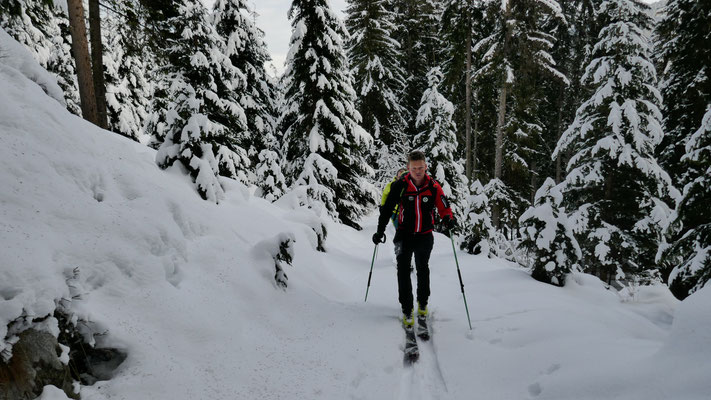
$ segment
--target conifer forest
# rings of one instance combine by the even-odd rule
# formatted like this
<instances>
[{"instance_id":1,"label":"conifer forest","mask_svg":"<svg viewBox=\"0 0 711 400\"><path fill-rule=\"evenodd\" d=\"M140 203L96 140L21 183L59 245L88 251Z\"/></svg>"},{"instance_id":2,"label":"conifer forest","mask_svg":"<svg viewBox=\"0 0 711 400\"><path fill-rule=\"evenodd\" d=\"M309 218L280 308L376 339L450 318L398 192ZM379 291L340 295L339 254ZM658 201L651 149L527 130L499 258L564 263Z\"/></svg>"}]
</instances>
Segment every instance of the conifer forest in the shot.
<instances>
[{"instance_id":1,"label":"conifer forest","mask_svg":"<svg viewBox=\"0 0 711 400\"><path fill-rule=\"evenodd\" d=\"M324 217L360 230L360 218L377 211L383 186L405 165L409 151L422 150L427 156L428 174L440 182L456 216L455 237L462 250L508 259L528 269L535 279L562 287L569 272L587 272L618 288L663 281L680 300L703 287L711 278L711 7L711 0L670 0L651 5L635 0L350 0L342 20L325 0L292 0L289 11L292 33L284 73L276 74L251 0L67 0L0 0L0 27L29 50L39 64L53 74L63 91L66 109L111 132L155 149L155 162L163 170L178 165L205 201L219 204L225 197L224 177L250 186L255 195L274 202L287 195Z\"/></svg>"}]
</instances>

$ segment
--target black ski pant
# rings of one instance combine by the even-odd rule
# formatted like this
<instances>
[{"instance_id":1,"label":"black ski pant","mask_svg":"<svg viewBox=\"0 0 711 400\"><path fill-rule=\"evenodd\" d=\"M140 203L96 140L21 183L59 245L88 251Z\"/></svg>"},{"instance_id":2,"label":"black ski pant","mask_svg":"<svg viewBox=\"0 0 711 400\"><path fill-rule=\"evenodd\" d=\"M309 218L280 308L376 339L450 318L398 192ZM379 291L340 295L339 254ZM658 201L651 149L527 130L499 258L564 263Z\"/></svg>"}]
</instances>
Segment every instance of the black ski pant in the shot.
<instances>
[{"instance_id":1,"label":"black ski pant","mask_svg":"<svg viewBox=\"0 0 711 400\"><path fill-rule=\"evenodd\" d=\"M431 232L426 234L414 234L397 231L393 241L395 246L395 250L397 262L397 269L399 300L404 314L411 315L413 308L413 295L411 277L410 279L412 255L414 255L415 261L417 281L417 300L421 308L426 308L430 291L429 266L428 264L431 252L433 248L433 235Z\"/></svg>"}]
</instances>

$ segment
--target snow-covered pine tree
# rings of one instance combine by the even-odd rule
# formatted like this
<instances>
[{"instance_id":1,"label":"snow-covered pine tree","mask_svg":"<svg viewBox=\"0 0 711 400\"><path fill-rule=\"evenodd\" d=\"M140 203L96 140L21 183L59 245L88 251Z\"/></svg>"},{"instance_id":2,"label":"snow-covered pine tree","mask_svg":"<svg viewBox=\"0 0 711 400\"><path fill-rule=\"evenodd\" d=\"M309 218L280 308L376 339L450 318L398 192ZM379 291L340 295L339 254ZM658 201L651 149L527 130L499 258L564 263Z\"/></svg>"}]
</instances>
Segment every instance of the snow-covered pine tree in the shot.
<instances>
[{"instance_id":1,"label":"snow-covered pine tree","mask_svg":"<svg viewBox=\"0 0 711 400\"><path fill-rule=\"evenodd\" d=\"M681 158L688 181L684 188L681 199L677 203L671 228L677 238L664 253L664 258L674 266L668 281L671 290L677 298L683 299L706 285L711 278L711 206L711 137L711 102L710 102L700 128L690 137L686 144L686 154Z\"/></svg>"},{"instance_id":2,"label":"snow-covered pine tree","mask_svg":"<svg viewBox=\"0 0 711 400\"><path fill-rule=\"evenodd\" d=\"M496 233L491 223L491 219L489 201L484 188L479 180L475 180L470 187L470 195L467 201L469 208L467 215L467 221L464 225L465 229L460 245L461 249L465 249L469 254L482 254L489 256L493 254L493 250L491 245Z\"/></svg>"},{"instance_id":3,"label":"snow-covered pine tree","mask_svg":"<svg viewBox=\"0 0 711 400\"><path fill-rule=\"evenodd\" d=\"M463 155L466 163L469 156L469 170L466 175L471 174L472 179L488 180L487 170L493 171L493 142L488 135L479 135L483 127L495 126L496 114L495 102L486 100L496 97L494 80L481 74L475 79L475 74L483 65L482 58L473 51L474 44L478 43L490 29L491 18L485 18L485 1L473 1L449 0L445 5L441 20L439 36L442 42L441 61L443 76L441 87L442 92L455 106L454 121L460 129L459 142L464 148ZM467 134L470 139L467 146Z\"/></svg>"},{"instance_id":4,"label":"snow-covered pine tree","mask_svg":"<svg viewBox=\"0 0 711 400\"><path fill-rule=\"evenodd\" d=\"M463 230L463 224L467 223L466 214L468 209L467 200L469 195L467 180L461 163L457 162L456 154L458 146L456 134L456 126L452 119L455 107L439 91L438 87L442 80L442 73L439 67L434 67L428 74L429 87L423 94L415 125L419 131L413 142L413 147L424 152L427 156L429 173L442 187L444 193L450 201L457 225L453 232L460 234ZM441 231L441 226L435 227Z\"/></svg>"},{"instance_id":5,"label":"snow-covered pine tree","mask_svg":"<svg viewBox=\"0 0 711 400\"><path fill-rule=\"evenodd\" d=\"M327 0L294 0L289 11L293 29L284 77L285 89L284 107L280 119L280 129L284 134L283 140L287 164L284 170L293 190L301 191L300 203L316 209L324 209L332 218L345 224L359 229L358 220L374 205L377 194L373 185L367 182L374 172L366 161L366 151L372 143L372 138L360 125L361 117L355 107L355 94L342 40L349 37L344 25L330 8Z\"/></svg>"},{"instance_id":6,"label":"snow-covered pine tree","mask_svg":"<svg viewBox=\"0 0 711 400\"><path fill-rule=\"evenodd\" d=\"M198 1L184 0L178 7L178 14L165 22L173 28L166 30L174 32L163 57L170 63L166 67L169 83L167 91L168 104L164 110L158 109L149 122L148 129L153 138L153 146L158 147L156 162L164 169L179 161L191 176L201 197L218 203L223 195L223 190L217 178L217 174L248 182L246 173L249 162L246 151L239 146L240 135L246 130L246 118L242 108L233 96L243 85L243 78L221 51L220 38L208 19L207 9Z\"/></svg>"},{"instance_id":7,"label":"snow-covered pine tree","mask_svg":"<svg viewBox=\"0 0 711 400\"><path fill-rule=\"evenodd\" d=\"M520 232L522 240L519 246L526 249L532 261L532 277L537 280L559 286L564 286L567 273L580 271L579 262L582 255L581 251L568 220L566 212L562 205L563 198L559 184L557 187L553 179L547 178L536 194L533 206L524 212L520 218Z\"/></svg>"},{"instance_id":8,"label":"snow-covered pine tree","mask_svg":"<svg viewBox=\"0 0 711 400\"><path fill-rule=\"evenodd\" d=\"M153 93L153 86L148 78L149 66L154 64L154 55L145 47L138 44L140 40L139 22L136 11L137 5L135 1L125 1L114 4L112 9L103 20L105 27L102 31L104 37L105 49L104 61L106 84L106 94L108 125L110 130L137 141L147 142L149 138L143 134L144 125L150 114L151 100Z\"/></svg>"},{"instance_id":9,"label":"snow-covered pine tree","mask_svg":"<svg viewBox=\"0 0 711 400\"><path fill-rule=\"evenodd\" d=\"M555 39L555 46L550 53L556 61L558 70L569 79L569 85L560 80L550 80L544 83L544 98L549 100L542 102L539 109L543 117L545 135L544 139L546 143L557 142L564 131L574 120L577 107L589 97L589 93L582 86L580 81L586 65L589 63L591 50L595 43L599 29L595 17L595 0L583 0L579 1L559 1L565 20L555 19L549 22L548 32L553 32ZM551 176L555 176L556 182L562 182L567 154L563 154L555 160L555 170L551 169ZM547 150L543 156L550 156L550 150Z\"/></svg>"},{"instance_id":10,"label":"snow-covered pine tree","mask_svg":"<svg viewBox=\"0 0 711 400\"><path fill-rule=\"evenodd\" d=\"M275 201L281 197L287 190L286 179L283 173L282 164L283 166L284 160L280 138L276 135L281 133L277 129L277 121L273 116L278 114L284 102L282 89L275 77L277 72L274 69L271 74L266 76L270 86L273 90L271 92L274 97L270 104L275 107L269 111L272 116L270 121L273 125L272 130L273 135L266 135L262 140L265 147L259 153L255 169L256 178L257 180L256 184L259 189L256 194L270 201Z\"/></svg>"},{"instance_id":11,"label":"snow-covered pine tree","mask_svg":"<svg viewBox=\"0 0 711 400\"><path fill-rule=\"evenodd\" d=\"M656 71L650 60L649 44L643 32L651 22L645 11L648 7L636 0L606 0L599 5L598 13L602 28L593 51L593 59L587 67L583 79L584 84L593 90L593 95L579 107L574 121L563 134L554 151L553 158L568 148L573 154L567 166L567 174L562 191L564 207L570 212L577 238L583 253L583 263L588 273L594 273L607 282L624 280L626 273L640 274L655 267L654 257L660 238L661 222L669 211L662 199L675 192L668 175L657 163L653 152L663 136L659 106L661 100L656 87Z\"/></svg>"},{"instance_id":12,"label":"snow-covered pine tree","mask_svg":"<svg viewBox=\"0 0 711 400\"><path fill-rule=\"evenodd\" d=\"M539 110L541 104L546 100L542 92L543 84L548 79L558 80L566 84L568 80L557 68L550 51L553 47L554 37L544 30L546 23L553 19L565 20L558 1L536 0L514 0L501 2L489 0L485 11L492 18L491 29L474 47L483 58L484 64L476 73L477 79L481 74L497 81L498 91L494 172L494 178L499 179L515 192L520 198L512 201L520 203L529 202L537 186L535 180L538 175L546 175L546 167L542 156L545 152L544 127ZM495 204L491 213L495 227L501 226L500 211ZM508 227L515 230L518 216L512 221L514 225Z\"/></svg>"},{"instance_id":13,"label":"snow-covered pine tree","mask_svg":"<svg viewBox=\"0 0 711 400\"><path fill-rule=\"evenodd\" d=\"M394 39L401 45L402 60L401 65L404 71L405 85L400 95L400 104L405 108L406 136L411 140L417 133L416 118L422 96L428 85L426 74L434 67L439 65L438 54L441 47L438 35L443 3L438 0L391 0L391 6L395 13L395 30L393 34Z\"/></svg>"},{"instance_id":14,"label":"snow-covered pine tree","mask_svg":"<svg viewBox=\"0 0 711 400\"><path fill-rule=\"evenodd\" d=\"M492 252L497 256L511 261L518 262L517 258L518 238L516 233L518 225L518 217L531 205L526 200L517 195L512 188L508 186L500 179L491 179L484 187L484 193L488 201L490 211L496 208L500 210L500 219L501 225L498 229L494 224L493 217L491 222L494 229L494 234L491 238L490 242L494 245Z\"/></svg>"},{"instance_id":15,"label":"snow-covered pine tree","mask_svg":"<svg viewBox=\"0 0 711 400\"><path fill-rule=\"evenodd\" d=\"M78 87L74 61L71 54L71 42L68 19L64 11L54 4L53 0L8 0L0 2L0 26L10 35L27 48L39 64L55 76L60 87L64 91L66 106L69 111L77 115L81 115Z\"/></svg>"},{"instance_id":16,"label":"snow-covered pine tree","mask_svg":"<svg viewBox=\"0 0 711 400\"><path fill-rule=\"evenodd\" d=\"M237 91L236 96L244 110L247 122L247 129L241 139L242 147L248 152L254 174L251 180L259 187L259 195L275 201L285 190L275 135L276 113L275 94L276 88L274 82L265 69L265 64L271 60L264 38L264 33L254 24L254 12L249 6L246 0L218 0L214 3L213 14L213 22L218 32L223 39L224 48L222 50L232 63L244 76L244 87Z\"/></svg>"},{"instance_id":17,"label":"snow-covered pine tree","mask_svg":"<svg viewBox=\"0 0 711 400\"><path fill-rule=\"evenodd\" d=\"M349 57L354 79L354 88L358 94L356 104L358 110L362 117L362 127L374 136L376 149L371 158L378 175L379 181L390 179L393 171L401 167L406 149L409 147L404 132L405 127L404 112L399 96L404 86L403 72L400 63L402 56L399 43L391 37L394 30L394 13L388 10L388 0L350 0L347 10L346 25L351 36L347 46Z\"/></svg>"},{"instance_id":18,"label":"snow-covered pine tree","mask_svg":"<svg viewBox=\"0 0 711 400\"><path fill-rule=\"evenodd\" d=\"M708 21L711 16L711 2L694 0L669 0L664 9L664 16L657 25L655 38L661 75L660 87L664 103L662 110L665 136L658 150L659 162L681 187L695 178L686 176L686 165L680 160L686 154L686 143L700 125L708 104L711 100L711 26Z\"/></svg>"}]
</instances>

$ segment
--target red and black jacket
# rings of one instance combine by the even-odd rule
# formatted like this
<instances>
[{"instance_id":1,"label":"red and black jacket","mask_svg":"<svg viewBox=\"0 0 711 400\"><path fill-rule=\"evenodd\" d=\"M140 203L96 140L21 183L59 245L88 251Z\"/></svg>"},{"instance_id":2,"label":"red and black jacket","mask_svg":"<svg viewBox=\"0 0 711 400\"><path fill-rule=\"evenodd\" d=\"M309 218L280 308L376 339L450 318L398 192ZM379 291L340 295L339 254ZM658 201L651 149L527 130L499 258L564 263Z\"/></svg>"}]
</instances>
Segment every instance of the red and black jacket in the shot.
<instances>
[{"instance_id":1,"label":"red and black jacket","mask_svg":"<svg viewBox=\"0 0 711 400\"><path fill-rule=\"evenodd\" d=\"M398 230L405 233L424 234L432 232L434 225L434 211L436 207L442 219L446 216L453 217L452 211L440 185L433 179L425 174L423 185L417 188L408 173L399 180L391 184L390 192L385 202L381 207L378 223L378 232L383 232L395 207L399 203Z\"/></svg>"}]
</instances>

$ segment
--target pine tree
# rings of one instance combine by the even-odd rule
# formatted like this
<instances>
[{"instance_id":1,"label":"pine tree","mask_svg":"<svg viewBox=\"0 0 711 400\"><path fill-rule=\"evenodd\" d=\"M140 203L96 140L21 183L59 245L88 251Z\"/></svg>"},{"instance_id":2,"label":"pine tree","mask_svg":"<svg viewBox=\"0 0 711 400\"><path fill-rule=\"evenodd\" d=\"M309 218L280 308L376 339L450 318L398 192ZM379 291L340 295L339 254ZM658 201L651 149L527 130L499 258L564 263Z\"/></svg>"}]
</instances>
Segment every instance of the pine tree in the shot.
<instances>
[{"instance_id":1,"label":"pine tree","mask_svg":"<svg viewBox=\"0 0 711 400\"><path fill-rule=\"evenodd\" d=\"M148 78L149 70L149 65L153 64L155 56L145 48L138 45L140 32L135 2L129 1L124 1L114 5L113 13L109 13L104 20L108 29L103 30L106 53L104 59L106 86L107 118L110 130L133 140L146 142L148 138L143 134L143 127L150 114L151 100L153 93L153 86Z\"/></svg>"},{"instance_id":2,"label":"pine tree","mask_svg":"<svg viewBox=\"0 0 711 400\"><path fill-rule=\"evenodd\" d=\"M470 1L450 0L446 3L442 16L439 36L442 42L441 60L443 75L442 90L445 95L455 106L454 121L460 128L458 139L465 147L464 155L467 178L471 180L474 176L482 178L479 169L481 158L479 127L486 124L486 120L495 114L492 108L485 110L486 105L493 102L482 102L488 88L483 80L474 80L475 72L482 67L481 58L476 56L473 50L474 44L480 41L483 35L488 29L482 8L484 3L480 1Z\"/></svg>"},{"instance_id":3,"label":"pine tree","mask_svg":"<svg viewBox=\"0 0 711 400\"><path fill-rule=\"evenodd\" d=\"M198 193L205 199L219 202L223 194L223 190L217 178L217 174L248 182L246 173L249 163L246 151L239 146L239 135L246 130L246 118L243 110L232 94L243 84L239 74L226 56L220 52L220 38L208 20L207 11L200 2L186 1L179 6L177 15L166 22L173 27L174 34L164 56L170 63L166 68L169 72L168 103L165 110L158 109L149 124L149 131L153 136L153 145L159 148L156 158L158 165L165 169L178 161L185 167L197 186Z\"/></svg>"},{"instance_id":4,"label":"pine tree","mask_svg":"<svg viewBox=\"0 0 711 400\"><path fill-rule=\"evenodd\" d=\"M701 126L689 139L686 144L686 153L681 160L686 171L688 182L683 189L682 197L677 203L672 224L672 230L677 238L665 252L664 256L675 267L670 274L668 282L671 290L677 298L683 299L706 285L711 278L711 209L709 205L711 201L711 102L709 104Z\"/></svg>"},{"instance_id":5,"label":"pine tree","mask_svg":"<svg viewBox=\"0 0 711 400\"><path fill-rule=\"evenodd\" d=\"M711 27L708 21L711 14L711 3L707 1L687 0L669 0L664 10L664 16L658 24L655 37L659 51L658 58L662 74L660 86L664 101L662 110L665 136L658 150L660 163L670 174L676 182L681 182L682 186L694 178L685 175L685 164L681 160L685 153L687 141L700 125L708 104L711 100Z\"/></svg>"},{"instance_id":6,"label":"pine tree","mask_svg":"<svg viewBox=\"0 0 711 400\"><path fill-rule=\"evenodd\" d=\"M496 233L492 225L489 202L485 189L482 185L479 180L475 180L470 187L470 195L467 201L469 208L467 215L467 221L464 225L465 227L464 236L460 245L461 249L466 249L469 254L482 254L489 256L493 254L492 241L495 237Z\"/></svg>"},{"instance_id":7,"label":"pine tree","mask_svg":"<svg viewBox=\"0 0 711 400\"><path fill-rule=\"evenodd\" d=\"M429 86L422 96L421 105L418 111L416 123L419 133L414 140L414 148L421 150L427 155L429 174L441 185L445 195L450 201L458 225L454 230L455 234L463 231L463 225L466 221L468 186L461 163L457 162L456 153L458 146L456 135L456 126L452 120L454 109L453 105L439 92L438 87L442 79L442 74L440 68L433 68L428 75ZM441 230L441 226L436 227Z\"/></svg>"},{"instance_id":8,"label":"pine tree","mask_svg":"<svg viewBox=\"0 0 711 400\"><path fill-rule=\"evenodd\" d=\"M491 238L491 242L493 246L492 251L496 256L512 261L517 262L516 250L518 247L518 238L516 234L518 227L518 218L530 205L526 200L521 198L514 190L501 180L493 178L484 187L484 193L487 199L491 212L492 219L491 223L494 228L494 234ZM494 223L493 212L497 208L500 212L499 217L501 225L498 229Z\"/></svg>"},{"instance_id":9,"label":"pine tree","mask_svg":"<svg viewBox=\"0 0 711 400\"><path fill-rule=\"evenodd\" d=\"M356 103L357 108L363 119L362 124L363 128L374 136L376 149L372 164L380 174L381 180L390 178L392 172L402 165L402 159L407 147L405 132L404 110L400 104L399 94L404 86L403 70L400 66L401 53L399 44L391 37L395 29L394 22L395 14L387 10L388 0L350 0L347 12L346 25L351 36L347 47L354 78L354 87L358 95Z\"/></svg>"},{"instance_id":10,"label":"pine tree","mask_svg":"<svg viewBox=\"0 0 711 400\"><path fill-rule=\"evenodd\" d=\"M564 286L567 273L580 271L579 262L582 255L580 248L569 223L565 209L561 205L563 198L560 185L556 186L552 178L547 178L537 192L535 198L534 205L524 212L520 219L520 231L522 238L520 246L527 250L532 260L532 277L537 280L559 286Z\"/></svg>"},{"instance_id":11,"label":"pine tree","mask_svg":"<svg viewBox=\"0 0 711 400\"><path fill-rule=\"evenodd\" d=\"M223 39L224 46L223 51L237 70L243 75L244 87L239 89L238 100L244 111L247 121L247 128L241 140L243 148L247 150L252 165L257 165L261 158L260 153L265 150L273 151L276 107L274 100L276 87L266 71L265 66L271 59L264 41L264 33L254 23L254 13L248 5L246 0L219 0L214 3L213 21L219 34ZM266 156L277 163L271 166L278 169L278 157Z\"/></svg>"},{"instance_id":12,"label":"pine tree","mask_svg":"<svg viewBox=\"0 0 711 400\"><path fill-rule=\"evenodd\" d=\"M81 115L81 109L79 105L79 97L76 72L71 54L71 41L69 33L69 24L66 14L50 0L33 1L29 0L7 0L0 3L0 26L7 31L10 35L27 48L41 66L56 76L58 84L64 92L67 109L77 115Z\"/></svg>"},{"instance_id":13,"label":"pine tree","mask_svg":"<svg viewBox=\"0 0 711 400\"><path fill-rule=\"evenodd\" d=\"M537 163L543 158L539 156L544 153L543 126L539 111L540 104L545 101L541 89L541 79L557 79L567 84L567 79L557 68L550 51L553 47L553 36L544 31L545 23L552 19L564 20L560 6L557 1L528 0L513 0L504 2L490 1L484 2L485 12L492 20L488 23L490 30L474 45L484 64L475 75L488 77L497 83L498 95L496 126L496 140L494 144L494 178L500 180L520 198L510 200L519 203L527 202L532 196L536 175L541 167ZM500 210L494 205L492 214L494 226L501 226ZM517 217L512 222L517 223Z\"/></svg>"},{"instance_id":14,"label":"pine tree","mask_svg":"<svg viewBox=\"0 0 711 400\"><path fill-rule=\"evenodd\" d=\"M436 0L390 0L395 13L395 30L392 37L401 45L402 58L401 65L404 71L405 85L400 96L401 100L400 104L404 107L406 126L405 133L410 140L417 134L416 117L422 95L428 86L427 73L434 67L438 66L438 55L440 47L440 41L438 37L439 25L443 4Z\"/></svg>"},{"instance_id":15,"label":"pine tree","mask_svg":"<svg viewBox=\"0 0 711 400\"><path fill-rule=\"evenodd\" d=\"M550 21L549 31L554 32L555 38L555 45L551 54L557 63L557 67L569 80L568 84L560 80L549 80L544 83L544 97L547 101L542 102L540 110L544 125L544 140L547 144L557 142L565 129L573 122L577 108L590 94L580 83L585 67L589 63L591 50L595 43L599 29L596 25L594 2L590 0L580 1L559 1L565 20L557 19ZM562 182L567 154L562 154L555 159L550 171L542 170L543 174L555 177L556 182ZM550 156L550 149L543 155Z\"/></svg>"},{"instance_id":16,"label":"pine tree","mask_svg":"<svg viewBox=\"0 0 711 400\"><path fill-rule=\"evenodd\" d=\"M593 90L593 95L578 108L575 120L563 134L554 151L553 158L569 148L572 153L563 189L564 205L576 223L574 228L583 253L583 263L589 272L596 274L608 282L624 279L627 273L640 274L655 267L653 257L660 238L660 218L668 212L666 205L660 200L674 193L669 176L657 164L653 151L662 138L661 115L658 108L660 97L656 88L656 71L650 60L649 46L643 32L651 22L644 10L648 7L635 0L606 0L601 3L598 14L602 28L593 51L593 59L587 67L583 79L584 84Z\"/></svg>"},{"instance_id":17,"label":"pine tree","mask_svg":"<svg viewBox=\"0 0 711 400\"><path fill-rule=\"evenodd\" d=\"M329 7L327 0L294 0L289 11L293 30L284 78L285 96L284 106L280 120L280 129L284 134L284 154L288 163L284 169L288 180L296 191L301 193L300 203L316 209L323 209L334 219L352 227L359 228L357 222L374 203L376 195L374 187L366 181L373 173L365 158L367 148L372 142L372 137L359 125L361 118L354 105L356 96L343 47L343 39L349 37L346 28Z\"/></svg>"}]
</instances>

